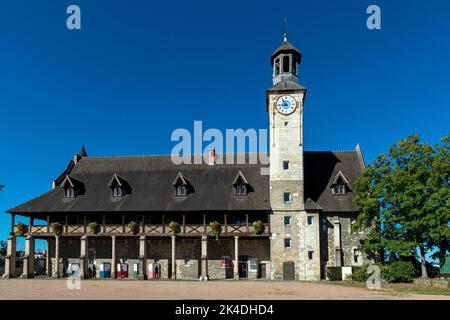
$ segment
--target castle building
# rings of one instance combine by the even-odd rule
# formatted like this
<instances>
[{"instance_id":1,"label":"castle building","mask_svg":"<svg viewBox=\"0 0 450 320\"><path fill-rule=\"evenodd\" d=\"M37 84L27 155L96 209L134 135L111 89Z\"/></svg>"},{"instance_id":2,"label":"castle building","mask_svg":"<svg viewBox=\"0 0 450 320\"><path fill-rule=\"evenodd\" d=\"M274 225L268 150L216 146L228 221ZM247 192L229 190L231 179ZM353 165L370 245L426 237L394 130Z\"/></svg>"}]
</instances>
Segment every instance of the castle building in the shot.
<instances>
[{"instance_id":1,"label":"castle building","mask_svg":"<svg viewBox=\"0 0 450 320\"><path fill-rule=\"evenodd\" d=\"M207 162L199 164L174 164L169 156L90 157L83 147L54 182L51 190L8 211L11 216L11 231L8 241L5 277L33 277L35 239L47 240L46 270L48 277L62 277L77 269L83 277L87 277L95 264L98 277L118 277L192 279L263 278L275 280L318 280L326 278L326 266L361 266L363 258L359 250L364 234L352 231L351 226L360 209L352 203L354 196L353 183L364 170L364 161L359 145L352 151L311 152L303 150L303 109L307 90L299 82L299 69L302 55L286 38L271 56L273 86L266 91L266 111L269 115L270 145L270 165L258 163L230 164L220 160L224 156L211 151ZM24 265L21 274L15 274L15 250L17 235L26 238ZM14 223L17 215L28 217L27 224ZM265 168L269 174L260 174Z\"/></svg>"}]
</instances>

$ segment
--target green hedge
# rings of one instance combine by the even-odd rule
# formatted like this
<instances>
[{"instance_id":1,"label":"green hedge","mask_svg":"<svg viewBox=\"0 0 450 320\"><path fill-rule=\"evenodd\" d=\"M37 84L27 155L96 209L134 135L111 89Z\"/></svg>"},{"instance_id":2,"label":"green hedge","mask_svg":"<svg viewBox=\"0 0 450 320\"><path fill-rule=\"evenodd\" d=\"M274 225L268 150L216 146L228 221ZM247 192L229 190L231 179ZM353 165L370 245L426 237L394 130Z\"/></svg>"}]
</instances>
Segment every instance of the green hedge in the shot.
<instances>
[{"instance_id":1,"label":"green hedge","mask_svg":"<svg viewBox=\"0 0 450 320\"><path fill-rule=\"evenodd\" d=\"M327 276L328 280L333 281L341 281L342 279L342 272L341 267L327 267Z\"/></svg>"},{"instance_id":2,"label":"green hedge","mask_svg":"<svg viewBox=\"0 0 450 320\"><path fill-rule=\"evenodd\" d=\"M368 279L369 275L367 272L368 266L369 265L365 264L362 266L356 266L352 267L352 274L351 278L353 281L364 282Z\"/></svg>"},{"instance_id":3,"label":"green hedge","mask_svg":"<svg viewBox=\"0 0 450 320\"><path fill-rule=\"evenodd\" d=\"M388 265L386 265L381 268L382 278L391 283L396 282L411 282L416 276L416 270L414 266L411 262L403 261L396 261Z\"/></svg>"}]
</instances>

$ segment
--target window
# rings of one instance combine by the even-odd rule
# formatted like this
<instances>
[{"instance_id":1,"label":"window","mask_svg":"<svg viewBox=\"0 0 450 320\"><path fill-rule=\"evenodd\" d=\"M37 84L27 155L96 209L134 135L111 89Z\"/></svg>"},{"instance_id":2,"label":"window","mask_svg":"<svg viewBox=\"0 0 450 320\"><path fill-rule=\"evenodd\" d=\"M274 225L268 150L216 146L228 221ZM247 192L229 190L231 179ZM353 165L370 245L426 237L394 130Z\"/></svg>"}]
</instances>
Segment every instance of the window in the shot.
<instances>
[{"instance_id":1,"label":"window","mask_svg":"<svg viewBox=\"0 0 450 320\"><path fill-rule=\"evenodd\" d=\"M283 170L289 170L289 161L283 161Z\"/></svg>"},{"instance_id":2,"label":"window","mask_svg":"<svg viewBox=\"0 0 450 320\"><path fill-rule=\"evenodd\" d=\"M75 191L73 187L69 187L65 189L65 197L68 198L74 198L75 196Z\"/></svg>"},{"instance_id":3,"label":"window","mask_svg":"<svg viewBox=\"0 0 450 320\"><path fill-rule=\"evenodd\" d=\"M284 195L284 203L290 203L291 201L291 193L289 192L285 192Z\"/></svg>"},{"instance_id":4,"label":"window","mask_svg":"<svg viewBox=\"0 0 450 320\"><path fill-rule=\"evenodd\" d=\"M334 186L334 194L345 194L345 185L343 184L338 184Z\"/></svg>"},{"instance_id":5,"label":"window","mask_svg":"<svg viewBox=\"0 0 450 320\"><path fill-rule=\"evenodd\" d=\"M284 56L283 59L283 72L289 72L289 71L290 65L289 67L290 61L289 62L290 58L289 56Z\"/></svg>"},{"instance_id":6,"label":"window","mask_svg":"<svg viewBox=\"0 0 450 320\"><path fill-rule=\"evenodd\" d=\"M327 232L328 228L328 221L326 217L324 217L323 219L322 217L322 221L321 223L322 227L322 231L325 233Z\"/></svg>"},{"instance_id":7,"label":"window","mask_svg":"<svg viewBox=\"0 0 450 320\"><path fill-rule=\"evenodd\" d=\"M279 58L275 60L275 75L279 75L280 73L280 60Z\"/></svg>"},{"instance_id":8,"label":"window","mask_svg":"<svg viewBox=\"0 0 450 320\"><path fill-rule=\"evenodd\" d=\"M286 226L290 226L292 225L292 221L290 216L285 216L284 219L284 225Z\"/></svg>"},{"instance_id":9,"label":"window","mask_svg":"<svg viewBox=\"0 0 450 320\"><path fill-rule=\"evenodd\" d=\"M360 253L359 249L355 249L357 248L353 249L353 259L355 264L358 264L359 263Z\"/></svg>"},{"instance_id":10,"label":"window","mask_svg":"<svg viewBox=\"0 0 450 320\"><path fill-rule=\"evenodd\" d=\"M242 183L237 184L236 187L236 195L246 195L247 193L247 189L245 184L241 182Z\"/></svg>"},{"instance_id":11,"label":"window","mask_svg":"<svg viewBox=\"0 0 450 320\"><path fill-rule=\"evenodd\" d=\"M313 253L315 252L311 251L308 251L308 258L309 260L313 260Z\"/></svg>"},{"instance_id":12,"label":"window","mask_svg":"<svg viewBox=\"0 0 450 320\"><path fill-rule=\"evenodd\" d=\"M291 239L289 238L285 238L284 241L284 247L287 248L291 248Z\"/></svg>"},{"instance_id":13,"label":"window","mask_svg":"<svg viewBox=\"0 0 450 320\"><path fill-rule=\"evenodd\" d=\"M297 58L294 58L293 60L292 69L292 73L295 75L297 75Z\"/></svg>"},{"instance_id":14,"label":"window","mask_svg":"<svg viewBox=\"0 0 450 320\"><path fill-rule=\"evenodd\" d=\"M113 187L113 197L122 197L123 195L123 189L121 187L117 186L115 187Z\"/></svg>"},{"instance_id":15,"label":"window","mask_svg":"<svg viewBox=\"0 0 450 320\"><path fill-rule=\"evenodd\" d=\"M187 189L185 185L177 185L176 188L176 195L179 196L185 196L187 193Z\"/></svg>"},{"instance_id":16,"label":"window","mask_svg":"<svg viewBox=\"0 0 450 320\"><path fill-rule=\"evenodd\" d=\"M308 225L312 225L313 221L313 217L312 216L308 216L307 219L307 223Z\"/></svg>"}]
</instances>

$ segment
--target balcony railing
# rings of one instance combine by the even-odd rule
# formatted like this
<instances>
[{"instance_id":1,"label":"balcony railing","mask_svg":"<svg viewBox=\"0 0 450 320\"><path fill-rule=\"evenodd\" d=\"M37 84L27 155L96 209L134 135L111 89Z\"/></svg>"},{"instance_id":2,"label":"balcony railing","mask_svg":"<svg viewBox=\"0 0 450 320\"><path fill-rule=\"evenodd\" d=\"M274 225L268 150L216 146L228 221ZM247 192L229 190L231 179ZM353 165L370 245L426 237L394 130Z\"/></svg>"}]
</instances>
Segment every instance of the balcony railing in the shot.
<instances>
[{"instance_id":1,"label":"balcony railing","mask_svg":"<svg viewBox=\"0 0 450 320\"><path fill-rule=\"evenodd\" d=\"M254 235L254 227L250 224L229 224L225 225L221 225L222 229L222 236L249 235ZM201 235L211 235L211 229L209 225L199 224L180 224L181 232L178 234L182 236ZM170 229L168 225L156 224L144 224L146 226L140 225L138 235L148 235L152 236L165 235L170 235ZM101 229L98 235L132 235L132 234L127 225L119 224L107 224L101 225ZM63 225L63 231L62 236L79 235L89 234L89 228L82 224L70 224L66 225ZM27 234L38 235L51 235L52 233L51 228L46 225L32 225ZM269 230L269 223L263 223L264 229L262 235L268 235L270 231ZM16 235L18 230L16 224L15 229Z\"/></svg>"}]
</instances>

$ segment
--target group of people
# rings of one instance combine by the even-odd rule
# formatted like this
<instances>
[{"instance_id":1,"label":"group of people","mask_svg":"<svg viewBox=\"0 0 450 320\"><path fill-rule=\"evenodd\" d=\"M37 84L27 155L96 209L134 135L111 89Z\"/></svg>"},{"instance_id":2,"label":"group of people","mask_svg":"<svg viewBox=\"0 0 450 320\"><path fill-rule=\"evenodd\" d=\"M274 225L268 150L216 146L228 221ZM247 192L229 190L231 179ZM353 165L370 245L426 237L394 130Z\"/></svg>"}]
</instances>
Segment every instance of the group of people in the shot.
<instances>
[{"instance_id":1,"label":"group of people","mask_svg":"<svg viewBox=\"0 0 450 320\"><path fill-rule=\"evenodd\" d=\"M91 279L95 279L96 277L96 267L95 265L91 260L88 264L88 278Z\"/></svg>"}]
</instances>

